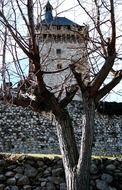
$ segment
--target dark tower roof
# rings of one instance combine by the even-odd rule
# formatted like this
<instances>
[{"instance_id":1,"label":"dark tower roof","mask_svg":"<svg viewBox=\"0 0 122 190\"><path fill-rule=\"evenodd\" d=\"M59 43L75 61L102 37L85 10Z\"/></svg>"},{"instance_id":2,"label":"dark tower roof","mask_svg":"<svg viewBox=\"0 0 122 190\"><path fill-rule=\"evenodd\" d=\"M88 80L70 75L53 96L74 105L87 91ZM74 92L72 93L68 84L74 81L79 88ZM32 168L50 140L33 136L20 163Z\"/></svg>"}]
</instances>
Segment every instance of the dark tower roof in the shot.
<instances>
[{"instance_id":1,"label":"dark tower roof","mask_svg":"<svg viewBox=\"0 0 122 190\"><path fill-rule=\"evenodd\" d=\"M43 25L47 25L60 26L71 26L72 25L79 26L79 25L68 19L64 17L56 17L58 16L54 17L53 16L52 12L53 8L49 1L48 1L45 7L45 19L41 21L42 26Z\"/></svg>"},{"instance_id":2,"label":"dark tower roof","mask_svg":"<svg viewBox=\"0 0 122 190\"><path fill-rule=\"evenodd\" d=\"M50 1L48 1L45 7L45 22L48 23L52 22L53 21L53 17L52 12L53 8L51 4L48 2Z\"/></svg>"}]
</instances>

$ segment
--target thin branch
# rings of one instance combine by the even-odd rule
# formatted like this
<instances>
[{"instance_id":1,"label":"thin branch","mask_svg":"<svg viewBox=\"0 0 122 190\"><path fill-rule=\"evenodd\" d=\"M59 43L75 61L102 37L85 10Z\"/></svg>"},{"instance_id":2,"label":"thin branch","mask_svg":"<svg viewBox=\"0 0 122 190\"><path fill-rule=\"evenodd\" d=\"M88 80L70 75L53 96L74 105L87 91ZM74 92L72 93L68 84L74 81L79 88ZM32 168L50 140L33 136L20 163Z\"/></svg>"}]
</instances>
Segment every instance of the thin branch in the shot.
<instances>
[{"instance_id":1,"label":"thin branch","mask_svg":"<svg viewBox=\"0 0 122 190\"><path fill-rule=\"evenodd\" d=\"M32 57L32 56L28 51L23 45L19 38L17 37L13 30L11 25L9 23L6 18L0 10L0 16L3 20L4 21L3 24L7 27L11 34L14 39L23 51L28 57ZM1 20L1 22L2 22L2 21Z\"/></svg>"},{"instance_id":2,"label":"thin branch","mask_svg":"<svg viewBox=\"0 0 122 190\"><path fill-rule=\"evenodd\" d=\"M43 74L50 74L59 73L68 69L69 69L69 65L68 67L66 67L63 69L58 70L54 71L42 71Z\"/></svg>"},{"instance_id":3,"label":"thin branch","mask_svg":"<svg viewBox=\"0 0 122 190\"><path fill-rule=\"evenodd\" d=\"M32 42L31 41L32 45L31 43L33 51L36 52L37 52L37 50L36 38L35 29L34 19L33 10L33 0L28 0L27 3L28 16L29 22L29 28L31 29L29 29Z\"/></svg>"},{"instance_id":4,"label":"thin branch","mask_svg":"<svg viewBox=\"0 0 122 190\"><path fill-rule=\"evenodd\" d=\"M22 8L21 8L18 0L16 0L19 10L24 21L27 27L29 32L30 32L30 29L26 18L23 13Z\"/></svg>"},{"instance_id":5,"label":"thin branch","mask_svg":"<svg viewBox=\"0 0 122 190\"><path fill-rule=\"evenodd\" d=\"M107 54L105 46L105 41L103 37L102 31L101 30L100 25L102 25L100 22L100 15L101 17L100 13L100 9L98 3L98 1L96 0L94 0L95 2L96 7L97 11L97 19L96 28L99 34L101 42L101 46L104 53L104 56L107 56Z\"/></svg>"}]
</instances>

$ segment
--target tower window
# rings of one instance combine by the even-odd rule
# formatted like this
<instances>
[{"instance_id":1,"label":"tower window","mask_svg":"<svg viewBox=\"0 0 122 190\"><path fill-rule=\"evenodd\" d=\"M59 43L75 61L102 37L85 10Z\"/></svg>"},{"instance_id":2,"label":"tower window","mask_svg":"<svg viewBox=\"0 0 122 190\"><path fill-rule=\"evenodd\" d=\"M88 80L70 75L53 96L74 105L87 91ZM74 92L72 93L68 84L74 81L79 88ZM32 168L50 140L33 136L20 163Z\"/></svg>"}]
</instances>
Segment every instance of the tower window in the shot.
<instances>
[{"instance_id":1,"label":"tower window","mask_svg":"<svg viewBox=\"0 0 122 190\"><path fill-rule=\"evenodd\" d=\"M52 35L50 33L48 36L49 40L52 40Z\"/></svg>"},{"instance_id":2,"label":"tower window","mask_svg":"<svg viewBox=\"0 0 122 190\"><path fill-rule=\"evenodd\" d=\"M56 36L57 35L53 34L53 39L56 40Z\"/></svg>"},{"instance_id":3,"label":"tower window","mask_svg":"<svg viewBox=\"0 0 122 190\"><path fill-rule=\"evenodd\" d=\"M61 39L61 35L57 35L57 41L60 41Z\"/></svg>"},{"instance_id":4,"label":"tower window","mask_svg":"<svg viewBox=\"0 0 122 190\"><path fill-rule=\"evenodd\" d=\"M71 30L71 26L67 26L67 29L70 30Z\"/></svg>"},{"instance_id":5,"label":"tower window","mask_svg":"<svg viewBox=\"0 0 122 190\"><path fill-rule=\"evenodd\" d=\"M74 43L75 40L75 35L72 35L71 38Z\"/></svg>"},{"instance_id":6,"label":"tower window","mask_svg":"<svg viewBox=\"0 0 122 190\"><path fill-rule=\"evenodd\" d=\"M47 34L43 34L43 35L44 40L47 36Z\"/></svg>"},{"instance_id":7,"label":"tower window","mask_svg":"<svg viewBox=\"0 0 122 190\"><path fill-rule=\"evenodd\" d=\"M59 24L57 27L57 30L60 30L61 28L61 26Z\"/></svg>"},{"instance_id":8,"label":"tower window","mask_svg":"<svg viewBox=\"0 0 122 190\"><path fill-rule=\"evenodd\" d=\"M67 40L70 41L70 38L71 40L69 33L67 36Z\"/></svg>"},{"instance_id":9,"label":"tower window","mask_svg":"<svg viewBox=\"0 0 122 190\"><path fill-rule=\"evenodd\" d=\"M61 49L56 49L56 54L60 55L61 53Z\"/></svg>"},{"instance_id":10,"label":"tower window","mask_svg":"<svg viewBox=\"0 0 122 190\"><path fill-rule=\"evenodd\" d=\"M62 69L62 64L57 64L57 69Z\"/></svg>"}]
</instances>

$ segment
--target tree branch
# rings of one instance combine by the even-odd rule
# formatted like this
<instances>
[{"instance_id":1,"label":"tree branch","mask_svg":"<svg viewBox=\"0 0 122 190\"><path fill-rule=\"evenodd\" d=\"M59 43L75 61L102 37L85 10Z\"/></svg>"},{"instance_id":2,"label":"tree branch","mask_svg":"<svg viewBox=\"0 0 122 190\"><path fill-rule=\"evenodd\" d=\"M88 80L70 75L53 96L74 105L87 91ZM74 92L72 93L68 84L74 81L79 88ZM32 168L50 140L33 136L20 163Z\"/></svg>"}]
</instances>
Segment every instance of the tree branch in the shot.
<instances>
[{"instance_id":1,"label":"tree branch","mask_svg":"<svg viewBox=\"0 0 122 190\"><path fill-rule=\"evenodd\" d=\"M112 54L114 55L112 56L107 57L107 58L103 66L97 75L95 79L92 83L92 89L91 87L92 90L91 94L93 95L97 94L96 93L99 89L106 78L111 70L113 66L116 56L116 54Z\"/></svg>"},{"instance_id":2,"label":"tree branch","mask_svg":"<svg viewBox=\"0 0 122 190\"><path fill-rule=\"evenodd\" d=\"M17 106L28 107L30 106L35 107L35 101L32 100L28 97L27 97L20 95L17 97L14 96L10 94L9 94L5 96L6 101L12 104ZM1 101L4 100L4 96L0 94L0 99Z\"/></svg>"},{"instance_id":3,"label":"tree branch","mask_svg":"<svg viewBox=\"0 0 122 190\"><path fill-rule=\"evenodd\" d=\"M101 14L100 16L100 9L98 3L98 1L96 0L94 0L96 6L97 12L97 18L96 29L100 37L101 45L104 55L105 56L107 56L107 54L105 46L105 42L100 26L103 25L99 22L101 21L100 18Z\"/></svg>"},{"instance_id":4,"label":"tree branch","mask_svg":"<svg viewBox=\"0 0 122 190\"><path fill-rule=\"evenodd\" d=\"M74 64L70 64L69 66L72 72L73 73L76 80L82 92L84 92L86 89L86 87L83 82L81 77L81 73L77 73L75 70L75 65Z\"/></svg>"},{"instance_id":5,"label":"tree branch","mask_svg":"<svg viewBox=\"0 0 122 190\"><path fill-rule=\"evenodd\" d=\"M30 29L26 18L25 15L24 15L21 7L18 0L16 0L19 10L24 21L27 27L29 32L30 32Z\"/></svg>"},{"instance_id":6,"label":"tree branch","mask_svg":"<svg viewBox=\"0 0 122 190\"><path fill-rule=\"evenodd\" d=\"M7 20L1 11L0 12L0 16L3 20L3 24L7 27L12 36L19 46L28 57L32 57L32 56L29 52L24 46L21 42L21 40L17 37L12 28L12 27Z\"/></svg>"},{"instance_id":7,"label":"tree branch","mask_svg":"<svg viewBox=\"0 0 122 190\"><path fill-rule=\"evenodd\" d=\"M110 9L111 17L111 25L112 31L111 38L112 36L111 41L111 47L113 50L113 54L115 52L115 48L116 38L116 28L115 19L114 6L114 1L112 0L110 0L110 7L111 11Z\"/></svg>"},{"instance_id":8,"label":"tree branch","mask_svg":"<svg viewBox=\"0 0 122 190\"><path fill-rule=\"evenodd\" d=\"M65 67L65 68L53 71L42 71L43 74L52 74L59 73L68 69L69 69L69 65L68 67Z\"/></svg>"},{"instance_id":9,"label":"tree branch","mask_svg":"<svg viewBox=\"0 0 122 190\"><path fill-rule=\"evenodd\" d=\"M60 103L61 107L65 108L72 100L74 97L79 88L78 87L77 85L72 85L70 90L68 92L67 90L66 97L60 101Z\"/></svg>"},{"instance_id":10,"label":"tree branch","mask_svg":"<svg viewBox=\"0 0 122 190\"><path fill-rule=\"evenodd\" d=\"M32 42L31 46L32 44L32 51L37 52L38 51L37 46L36 40L35 27L34 21L33 8L33 0L28 0L27 3L28 16L29 24L29 29L31 38L30 39L32 40L31 44Z\"/></svg>"},{"instance_id":11,"label":"tree branch","mask_svg":"<svg viewBox=\"0 0 122 190\"><path fill-rule=\"evenodd\" d=\"M97 102L108 93L121 81L122 77L122 70L118 72L117 73L117 74L113 79L111 82L106 85L101 89L99 90L96 96L95 101Z\"/></svg>"}]
</instances>

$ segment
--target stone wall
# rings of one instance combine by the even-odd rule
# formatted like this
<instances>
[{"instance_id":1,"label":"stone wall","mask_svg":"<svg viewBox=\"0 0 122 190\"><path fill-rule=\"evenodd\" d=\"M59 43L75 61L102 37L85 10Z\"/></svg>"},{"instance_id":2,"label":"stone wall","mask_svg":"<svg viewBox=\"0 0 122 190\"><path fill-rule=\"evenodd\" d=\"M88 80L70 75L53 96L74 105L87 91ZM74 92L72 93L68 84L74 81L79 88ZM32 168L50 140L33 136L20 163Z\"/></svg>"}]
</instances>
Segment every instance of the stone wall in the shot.
<instances>
[{"instance_id":1,"label":"stone wall","mask_svg":"<svg viewBox=\"0 0 122 190\"><path fill-rule=\"evenodd\" d=\"M56 133L55 123L52 119L48 120L45 116L40 116L36 113L34 113L28 108L24 109L24 108L6 105L1 102L0 107L0 152L23 153L60 153L59 148L58 141ZM93 154L98 155L118 155L122 154L122 118L115 116L110 117L101 115L97 113L96 114L95 127L95 131L93 149ZM82 104L78 101L73 101L68 107L72 118L75 130L76 140L79 146L81 133L82 119L83 115L83 111Z\"/></svg>"},{"instance_id":2,"label":"stone wall","mask_svg":"<svg viewBox=\"0 0 122 190\"><path fill-rule=\"evenodd\" d=\"M39 158L25 157L25 156L18 158L10 156L11 157L4 157L0 154L0 190L64 190L68 189L66 187L64 171L61 158L56 158L52 159L46 158ZM92 161L91 159L90 176L90 190L121 190L122 188L122 161L115 159L116 160L102 159L93 159Z\"/></svg>"}]
</instances>

